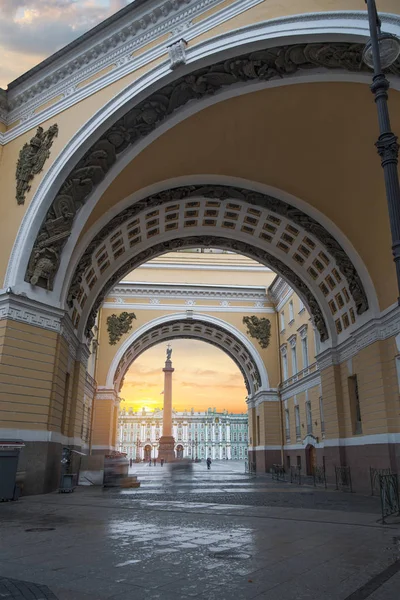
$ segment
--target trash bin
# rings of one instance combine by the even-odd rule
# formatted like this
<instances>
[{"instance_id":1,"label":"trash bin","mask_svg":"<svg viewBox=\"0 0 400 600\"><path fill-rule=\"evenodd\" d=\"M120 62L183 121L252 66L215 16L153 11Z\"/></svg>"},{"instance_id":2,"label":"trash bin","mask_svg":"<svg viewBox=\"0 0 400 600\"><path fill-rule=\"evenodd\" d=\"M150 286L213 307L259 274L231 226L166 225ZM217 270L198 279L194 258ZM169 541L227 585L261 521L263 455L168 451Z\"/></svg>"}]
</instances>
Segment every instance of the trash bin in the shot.
<instances>
[{"instance_id":1,"label":"trash bin","mask_svg":"<svg viewBox=\"0 0 400 600\"><path fill-rule=\"evenodd\" d=\"M0 439L0 501L17 500L19 496L19 491L16 486L16 479L18 464L20 449L25 446L24 442L21 440L10 440Z\"/></svg>"}]
</instances>

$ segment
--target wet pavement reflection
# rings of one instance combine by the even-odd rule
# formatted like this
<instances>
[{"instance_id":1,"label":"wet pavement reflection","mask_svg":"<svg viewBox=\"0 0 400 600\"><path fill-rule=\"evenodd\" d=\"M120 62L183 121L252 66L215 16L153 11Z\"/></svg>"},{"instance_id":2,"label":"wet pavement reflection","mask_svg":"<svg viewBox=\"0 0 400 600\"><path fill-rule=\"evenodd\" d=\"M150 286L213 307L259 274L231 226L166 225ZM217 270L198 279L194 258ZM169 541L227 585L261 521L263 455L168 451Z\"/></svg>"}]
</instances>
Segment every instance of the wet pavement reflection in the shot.
<instances>
[{"instance_id":1,"label":"wet pavement reflection","mask_svg":"<svg viewBox=\"0 0 400 600\"><path fill-rule=\"evenodd\" d=\"M177 488L167 492L171 483L170 473L160 467L135 466L143 486L138 490L106 490L85 488L68 495L55 494L25 498L17 503L0 505L0 575L47 585L59 600L101 600L109 597L118 600L183 600L193 598L201 600L239 600L251 598L274 600L294 600L300 598L315 600L343 600L396 559L400 550L394 539L400 532L396 523L384 528L376 524L377 516L354 508L352 512L311 508L213 503L213 490L228 490L228 496L236 497L236 488L246 488L247 494L240 492L239 496L286 493L294 501L306 492L282 492L281 487L263 480L257 482L242 473L240 467L214 463L210 472L196 464L191 475L187 472ZM204 500L209 496L209 501L191 501L199 489ZM389 594L387 600L399 599ZM148 493L155 500L146 500Z\"/></svg>"}]
</instances>

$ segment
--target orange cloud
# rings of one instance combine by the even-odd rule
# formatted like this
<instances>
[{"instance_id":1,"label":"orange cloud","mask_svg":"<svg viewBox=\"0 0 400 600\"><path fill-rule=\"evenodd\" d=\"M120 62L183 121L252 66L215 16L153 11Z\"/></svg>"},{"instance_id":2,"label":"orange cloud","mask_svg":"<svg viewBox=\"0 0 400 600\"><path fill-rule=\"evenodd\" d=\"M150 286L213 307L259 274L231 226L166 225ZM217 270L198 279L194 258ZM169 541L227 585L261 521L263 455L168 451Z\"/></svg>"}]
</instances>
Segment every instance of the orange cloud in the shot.
<instances>
[{"instance_id":1,"label":"orange cloud","mask_svg":"<svg viewBox=\"0 0 400 600\"><path fill-rule=\"evenodd\" d=\"M215 408L219 411L226 409L230 412L239 413L246 412L247 408L245 398L247 394L242 375L233 361L222 351L217 348L206 343L192 340L174 340L171 344L173 348L172 360L175 371L173 375L173 406L175 410L181 411L193 407L197 412L206 410L210 407ZM124 407L133 407L136 411L144 406L153 408L162 406L162 396L164 376L162 370L165 360L166 345L162 344L150 349L139 357L126 374L124 386L121 391L121 395L125 400Z\"/></svg>"}]
</instances>

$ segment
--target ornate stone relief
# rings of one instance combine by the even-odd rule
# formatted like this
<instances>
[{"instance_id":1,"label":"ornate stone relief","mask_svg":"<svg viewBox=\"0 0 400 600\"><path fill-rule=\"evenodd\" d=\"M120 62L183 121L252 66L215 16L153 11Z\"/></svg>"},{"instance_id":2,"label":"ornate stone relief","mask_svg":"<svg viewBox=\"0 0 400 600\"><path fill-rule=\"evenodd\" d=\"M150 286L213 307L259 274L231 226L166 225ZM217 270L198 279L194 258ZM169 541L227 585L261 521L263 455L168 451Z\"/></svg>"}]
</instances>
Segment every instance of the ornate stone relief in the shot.
<instances>
[{"instance_id":1,"label":"ornate stone relief","mask_svg":"<svg viewBox=\"0 0 400 600\"><path fill-rule=\"evenodd\" d=\"M237 57L200 69L180 78L154 93L130 110L112 126L87 152L74 168L61 187L45 219L34 244L25 279L35 285L52 289L54 278L59 266L60 255L72 228L73 219L88 197L102 180L122 152L152 132L170 115L190 101L198 100L214 94L225 87L242 82L281 78L301 70L320 69L343 69L356 72L367 69L361 59L363 44L332 43L302 44L266 49ZM64 222L61 236L55 240L49 232L61 210L67 211L68 217ZM364 293L360 293L358 276L354 280L353 290L360 313L368 307ZM311 219L309 225L317 236L326 230ZM344 250L331 237L332 251L345 256ZM293 219L302 217L303 213L290 207ZM41 251L44 245L52 250L47 253L45 262ZM356 274L354 267L345 275L353 278ZM400 73L400 61L392 68Z\"/></svg>"},{"instance_id":2,"label":"ornate stone relief","mask_svg":"<svg viewBox=\"0 0 400 600\"><path fill-rule=\"evenodd\" d=\"M134 313L123 312L118 315L113 314L107 318L107 328L109 335L109 341L110 345L116 345L123 335L129 332L132 328L132 321L137 318Z\"/></svg>"},{"instance_id":3,"label":"ornate stone relief","mask_svg":"<svg viewBox=\"0 0 400 600\"><path fill-rule=\"evenodd\" d=\"M243 322L247 327L247 333L258 341L262 349L266 349L269 345L271 334L271 324L269 319L265 318L259 318L253 315L254 316L249 316L243 317Z\"/></svg>"},{"instance_id":4,"label":"ornate stone relief","mask_svg":"<svg viewBox=\"0 0 400 600\"><path fill-rule=\"evenodd\" d=\"M183 39L182 39L171 45L168 49L170 64L171 69L174 69L186 63L186 48L187 42Z\"/></svg>"},{"instance_id":5,"label":"ornate stone relief","mask_svg":"<svg viewBox=\"0 0 400 600\"><path fill-rule=\"evenodd\" d=\"M246 243L216 236L193 236L159 243L133 257L117 270L101 290L88 316L85 333L88 337L95 323L97 312L112 288L123 279L126 274L140 265L161 254L181 248L202 246L209 247L226 248L238 253L255 259L264 264L268 264L273 270L281 274L305 300L307 304L315 325L320 335L321 341L326 341L329 337L327 326L319 304L310 290L300 277L289 267L266 251Z\"/></svg>"},{"instance_id":6,"label":"ornate stone relief","mask_svg":"<svg viewBox=\"0 0 400 600\"><path fill-rule=\"evenodd\" d=\"M35 136L31 139L29 143L25 143L20 152L16 170L16 179L17 183L16 190L16 197L18 204L24 204L26 193L30 191L31 187L30 183L34 176L42 171L44 165L50 154L50 149L53 143L53 139L58 135L58 125L54 123L46 132L42 127L38 127Z\"/></svg>"}]
</instances>

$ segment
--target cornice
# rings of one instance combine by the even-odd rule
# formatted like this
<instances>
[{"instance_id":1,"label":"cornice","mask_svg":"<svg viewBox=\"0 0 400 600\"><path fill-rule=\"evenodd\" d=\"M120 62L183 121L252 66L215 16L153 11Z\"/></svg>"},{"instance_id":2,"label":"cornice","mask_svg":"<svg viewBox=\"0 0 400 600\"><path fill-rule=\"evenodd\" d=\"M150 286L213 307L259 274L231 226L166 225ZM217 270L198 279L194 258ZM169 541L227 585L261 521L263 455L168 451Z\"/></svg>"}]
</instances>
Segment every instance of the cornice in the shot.
<instances>
[{"instance_id":1,"label":"cornice","mask_svg":"<svg viewBox=\"0 0 400 600\"><path fill-rule=\"evenodd\" d=\"M40 303L25 296L5 293L0 296L0 320L11 320L28 324L57 333L64 337L68 345L70 357L76 360L80 360L86 364L90 353L88 348L80 343L75 333L70 319L64 310Z\"/></svg>"},{"instance_id":2,"label":"cornice","mask_svg":"<svg viewBox=\"0 0 400 600\"><path fill-rule=\"evenodd\" d=\"M85 98L121 78L164 55L168 58L169 48L181 39L183 32L186 43L194 38L258 4L264 0L239 0L195 24L191 21L204 12L221 4L223 0L159 0L150 2L135 11L133 5L130 17L126 14L96 35L77 43L71 51L67 46L64 56L60 50L58 59L48 66L45 60L42 70L39 64L35 73L20 84L16 83L7 93L8 109L6 116L0 119L6 124L22 121L13 131L1 135L0 142L5 143ZM83 88L78 88L80 84L108 67L113 67L111 72L105 74ZM134 56L140 49L166 34L170 36L168 40L164 40L138 56ZM37 109L61 95L61 99L47 109L36 114ZM170 62L170 68L176 68L176 63Z\"/></svg>"},{"instance_id":3,"label":"cornice","mask_svg":"<svg viewBox=\"0 0 400 600\"><path fill-rule=\"evenodd\" d=\"M285 388L281 392L281 396L282 402L296 395L304 392L320 384L321 382L321 377L320 372L321 371L317 370L313 372Z\"/></svg>"},{"instance_id":4,"label":"cornice","mask_svg":"<svg viewBox=\"0 0 400 600\"><path fill-rule=\"evenodd\" d=\"M23 296L5 293L0 296L0 320L12 320L36 326L57 333L61 333L61 323L66 311L46 305Z\"/></svg>"},{"instance_id":5,"label":"cornice","mask_svg":"<svg viewBox=\"0 0 400 600\"><path fill-rule=\"evenodd\" d=\"M184 298L225 299L239 301L249 301L269 303L265 288L261 287L239 286L198 285L182 284L142 284L123 283L113 288L108 297L160 297L177 299Z\"/></svg>"},{"instance_id":6,"label":"cornice","mask_svg":"<svg viewBox=\"0 0 400 600\"><path fill-rule=\"evenodd\" d=\"M364 348L378 341L384 340L397 335L400 333L400 308L396 304L394 307L382 314L380 318L372 319L358 329L345 341L333 349L329 349L319 354L317 358L318 366L320 371L332 365L338 365L348 360L354 356Z\"/></svg>"}]
</instances>

